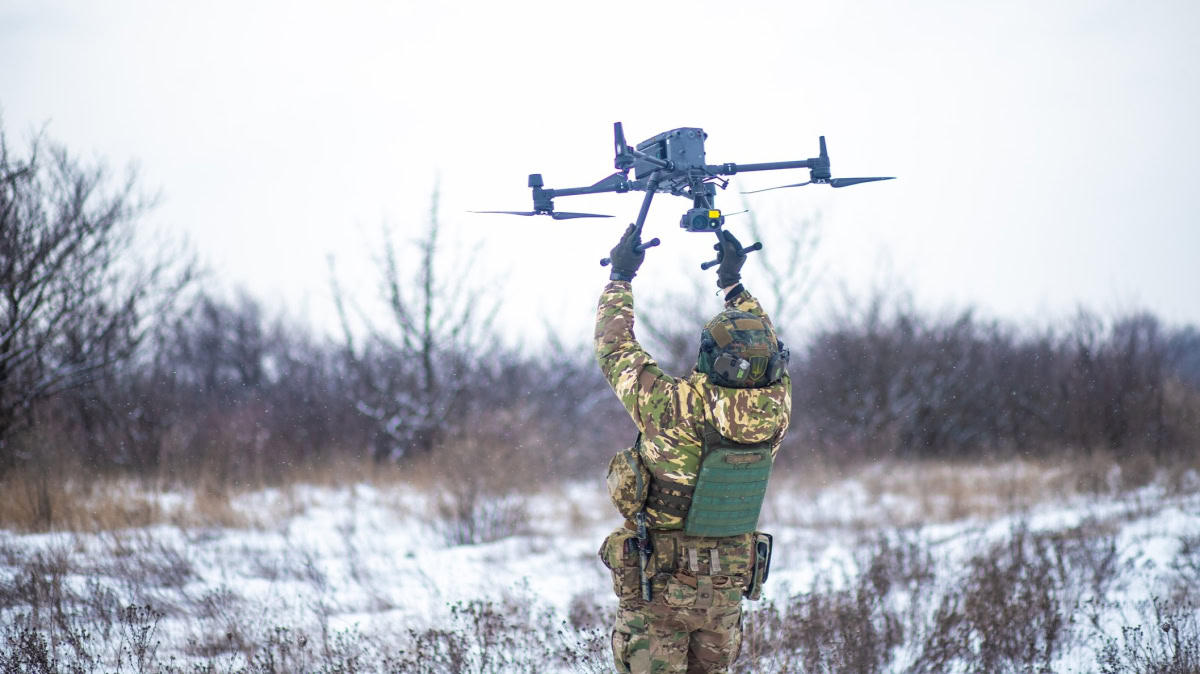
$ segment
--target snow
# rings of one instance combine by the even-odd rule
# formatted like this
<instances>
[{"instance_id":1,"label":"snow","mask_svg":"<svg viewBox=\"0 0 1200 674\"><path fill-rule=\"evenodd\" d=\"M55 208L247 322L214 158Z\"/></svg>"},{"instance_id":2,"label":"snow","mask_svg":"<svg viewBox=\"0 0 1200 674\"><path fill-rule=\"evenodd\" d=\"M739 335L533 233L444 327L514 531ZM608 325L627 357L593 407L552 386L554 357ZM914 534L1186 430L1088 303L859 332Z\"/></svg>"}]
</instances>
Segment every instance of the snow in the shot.
<instances>
[{"instance_id":1,"label":"snow","mask_svg":"<svg viewBox=\"0 0 1200 674\"><path fill-rule=\"evenodd\" d=\"M210 616L168 611L159 628L165 643L184 657L186 640L223 631L222 618L237 607L253 607L271 624L385 634L445 624L455 603L517 594L532 597L564 618L573 598L582 595L615 605L608 575L596 555L601 540L620 523L599 483L578 483L529 497L529 533L473 545L447 545L429 517L429 494L406 485L298 486L253 492L234 499L231 507L255 525L246 528L158 525L146 528L94 533L19 534L0 530L0 548L24 553L53 551L70 557L77 572L67 582L81 591L89 581L116 579L122 565L139 564L146 568L142 581L121 599L168 606L187 606L210 600ZM1200 536L1200 496L1193 490L1168 494L1160 484L1109 498L1065 497L992 516L973 515L906 526L902 531L927 543L939 568L951 574L989 543L1002 540L1022 523L1032 531L1058 531L1096 521L1113 530L1123 575L1105 600L1123 602L1147 601L1162 592L1184 536ZM864 542L880 535L900 535L892 523L917 521L924 505L903 494L875 493L859 478L847 478L815 489L774 489L761 527L775 535L776 547L766 598L780 599L812 588L817 579L846 583L858 573L856 553ZM186 493L154 494L164 510L186 509L192 501ZM189 566L186 582L171 584L170 564ZM13 578L19 569L0 556L0 578ZM1119 631L1119 618L1109 615L1109 626ZM18 608L0 609L0 619L13 614ZM1087 657L1078 653L1065 656L1067 662Z\"/></svg>"}]
</instances>

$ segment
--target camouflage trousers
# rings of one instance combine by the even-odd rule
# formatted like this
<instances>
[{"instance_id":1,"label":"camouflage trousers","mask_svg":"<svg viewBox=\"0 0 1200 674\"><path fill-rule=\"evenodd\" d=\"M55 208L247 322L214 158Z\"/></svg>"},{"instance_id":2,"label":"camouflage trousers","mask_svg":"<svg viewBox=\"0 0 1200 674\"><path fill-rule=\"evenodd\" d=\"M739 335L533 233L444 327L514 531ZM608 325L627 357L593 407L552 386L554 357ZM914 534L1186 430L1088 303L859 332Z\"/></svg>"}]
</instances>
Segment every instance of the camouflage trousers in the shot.
<instances>
[{"instance_id":1,"label":"camouflage trousers","mask_svg":"<svg viewBox=\"0 0 1200 674\"><path fill-rule=\"evenodd\" d=\"M612 637L612 648L617 671L623 674L714 674L726 672L739 654L742 637L742 614L740 605L705 608L686 608L670 606L657 602L647 603L640 600L621 600Z\"/></svg>"}]
</instances>

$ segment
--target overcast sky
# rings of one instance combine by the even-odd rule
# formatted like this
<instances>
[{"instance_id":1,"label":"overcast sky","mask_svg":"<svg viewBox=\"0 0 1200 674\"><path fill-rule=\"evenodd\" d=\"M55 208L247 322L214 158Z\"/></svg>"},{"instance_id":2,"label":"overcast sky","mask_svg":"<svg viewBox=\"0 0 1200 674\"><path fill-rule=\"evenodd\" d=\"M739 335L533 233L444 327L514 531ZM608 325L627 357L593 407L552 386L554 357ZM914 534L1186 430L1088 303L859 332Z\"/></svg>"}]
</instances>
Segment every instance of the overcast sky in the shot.
<instances>
[{"instance_id":1,"label":"overcast sky","mask_svg":"<svg viewBox=\"0 0 1200 674\"><path fill-rule=\"evenodd\" d=\"M755 195L751 203L760 219L778 228L820 212L826 305L839 283L858 290L880 281L907 285L927 308L976 303L990 316L1041 323L1068 315L1079 302L1106 311L1146 307L1173 321L1200 322L1196 261L1200 245L1200 2L869 2L693 3L351 2L72 2L0 1L0 111L11 142L40 128L84 157L140 166L143 187L162 196L151 223L188 236L224 288L238 286L327 327L332 318L326 258L333 254L345 284L366 305L374 295L371 248L386 223L405 241L424 226L432 187L440 179L447 242L481 254L470 272L504 294L503 322L518 331L529 311L546 312L570 335L586 336L605 272L596 263L637 213L640 194L559 199L556 208L613 213L615 219L567 221L467 214L468 209L529 209L528 173L541 172L550 188L589 184L612 172L611 123L621 119L631 143L680 125L705 128L709 161L745 163L814 157L819 134L827 137L835 176L896 175L896 181L840 189L810 187ZM696 265L711 256L711 238L678 230L685 199L656 199L647 228L665 244L650 252L635 294L646 299L702 276ZM740 175L738 186L749 189L805 180L806 171ZM739 211L740 197L723 193L718 204Z\"/></svg>"}]
</instances>

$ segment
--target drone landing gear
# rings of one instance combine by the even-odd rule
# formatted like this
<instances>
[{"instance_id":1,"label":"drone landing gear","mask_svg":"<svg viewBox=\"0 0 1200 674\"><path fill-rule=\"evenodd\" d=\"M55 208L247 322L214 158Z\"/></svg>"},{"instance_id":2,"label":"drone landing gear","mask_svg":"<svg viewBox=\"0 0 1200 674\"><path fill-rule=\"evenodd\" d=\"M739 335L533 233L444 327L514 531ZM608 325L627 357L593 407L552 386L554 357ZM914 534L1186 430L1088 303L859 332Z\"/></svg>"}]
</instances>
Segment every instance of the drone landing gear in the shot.
<instances>
[{"instance_id":1,"label":"drone landing gear","mask_svg":"<svg viewBox=\"0 0 1200 674\"><path fill-rule=\"evenodd\" d=\"M636 229L640 234L645 221L654 195L658 185L659 172L655 172L649 177L644 198L635 223ZM656 237L644 243L636 249L640 252L648 248L660 245L660 240ZM600 266L608 266L611 262L611 258L605 257L600 260Z\"/></svg>"},{"instance_id":2,"label":"drone landing gear","mask_svg":"<svg viewBox=\"0 0 1200 674\"><path fill-rule=\"evenodd\" d=\"M756 251L761 250L763 247L761 242L757 242L749 246L740 249L740 253L745 254ZM700 267L703 271L717 265L722 261L719 257L718 258L701 264ZM715 250L720 250L721 245L719 243L714 246Z\"/></svg>"},{"instance_id":3,"label":"drone landing gear","mask_svg":"<svg viewBox=\"0 0 1200 674\"><path fill-rule=\"evenodd\" d=\"M655 172L649 176L644 197L635 225L639 234L642 229L659 182L659 172ZM720 239L721 235L720 227L724 220L717 211L711 210L711 201L703 200L706 205L700 208L695 208L690 211L702 212L705 218L711 217L710 213L718 213L719 220L715 221L711 229ZM660 240L656 237L638 247L639 252L660 244ZM756 243L741 249L741 253L749 253L763 249L761 242ZM706 270L720 263L720 258L700 264L700 269ZM682 226L689 231L704 231L704 229L693 228L688 225L688 216L685 214ZM611 258L605 257L600 260L600 266L608 266L611 262ZM714 248L720 251L720 242Z\"/></svg>"}]
</instances>

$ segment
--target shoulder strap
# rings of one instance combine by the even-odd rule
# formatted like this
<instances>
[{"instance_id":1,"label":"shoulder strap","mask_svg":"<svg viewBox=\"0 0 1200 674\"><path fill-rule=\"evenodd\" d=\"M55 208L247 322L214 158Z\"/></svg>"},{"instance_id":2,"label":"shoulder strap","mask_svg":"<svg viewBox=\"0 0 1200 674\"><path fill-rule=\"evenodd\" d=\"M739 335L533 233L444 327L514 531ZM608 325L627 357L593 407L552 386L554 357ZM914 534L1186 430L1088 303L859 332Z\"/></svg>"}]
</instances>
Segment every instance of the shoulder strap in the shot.
<instances>
[{"instance_id":1,"label":"shoulder strap","mask_svg":"<svg viewBox=\"0 0 1200 674\"><path fill-rule=\"evenodd\" d=\"M713 451L719 449L727 449L737 451L754 451L771 447L772 442L776 439L778 432L767 440L755 443L740 443L732 440L722 435L711 422L705 421L700 434L702 442L701 463Z\"/></svg>"}]
</instances>

